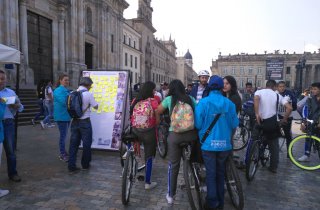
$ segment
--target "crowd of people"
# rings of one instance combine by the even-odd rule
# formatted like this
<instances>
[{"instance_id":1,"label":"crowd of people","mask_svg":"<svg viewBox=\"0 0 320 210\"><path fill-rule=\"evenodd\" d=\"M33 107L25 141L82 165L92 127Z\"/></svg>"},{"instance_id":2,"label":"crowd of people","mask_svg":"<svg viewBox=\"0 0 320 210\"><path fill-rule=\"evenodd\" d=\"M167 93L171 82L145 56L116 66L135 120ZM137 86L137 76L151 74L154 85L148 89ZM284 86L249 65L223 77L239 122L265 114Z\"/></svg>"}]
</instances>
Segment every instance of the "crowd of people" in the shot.
<instances>
[{"instance_id":1,"label":"crowd of people","mask_svg":"<svg viewBox=\"0 0 320 210\"><path fill-rule=\"evenodd\" d=\"M153 162L156 152L156 132L157 126L160 122L161 115L166 114L170 122L168 141L168 190L166 197L168 203L173 204L177 189L177 181L182 153L181 142L201 142L202 156L206 170L206 182L207 188L206 209L224 209L224 176L226 159L232 152L232 137L236 128L239 124L238 115L243 109L250 114L253 137L254 138L260 124L267 131L265 135L271 152L269 171L277 174L279 159L278 131L275 125L279 121L283 128L288 147L292 139L291 127L292 123L292 111L296 109L301 112L301 107L307 105L310 118L319 121L320 111L320 83L313 83L311 87L312 97L305 93L298 103L295 95L285 88L285 82L281 81L277 83L273 80L268 80L264 89L254 91L251 83L247 83L245 92L240 94L234 77L229 75L223 78L216 75L210 77L210 72L203 70L198 73L199 84L190 85L186 88L180 80L173 80L169 84L165 82L161 83L161 88L157 91L155 83L148 81L141 85L130 107L130 119L133 131L144 145L145 159L145 189L150 190L157 186L156 182L151 181ZM82 95L82 116L78 118L72 118L68 113L66 101L70 94L68 75L61 74L56 87L53 91L52 81L48 80L41 81L37 87L40 112L31 120L34 125L41 115L45 117L40 123L43 129L50 128L55 125L51 121L52 116L58 127L59 131L59 159L68 163L68 168L70 175L82 170L90 170L92 135L92 130L90 118L91 108L98 109L98 104L90 91L93 81L88 77L81 78L78 90ZM2 121L0 125L0 147L4 146L7 160L7 170L9 179L15 182L22 181L16 170L16 158L14 148L14 113L23 111L23 106L14 91L6 87L6 76L4 71L0 71L0 117ZM77 151L82 140L83 150L81 161L81 169L76 165ZM299 160L307 162L310 155L310 142L306 142L305 153ZM65 147L68 131L71 126L71 132L70 143L68 153ZM14 103L6 104L6 97L15 97ZM10 193L6 190L0 190L0 197ZM209 126L215 121L214 126Z\"/></svg>"}]
</instances>

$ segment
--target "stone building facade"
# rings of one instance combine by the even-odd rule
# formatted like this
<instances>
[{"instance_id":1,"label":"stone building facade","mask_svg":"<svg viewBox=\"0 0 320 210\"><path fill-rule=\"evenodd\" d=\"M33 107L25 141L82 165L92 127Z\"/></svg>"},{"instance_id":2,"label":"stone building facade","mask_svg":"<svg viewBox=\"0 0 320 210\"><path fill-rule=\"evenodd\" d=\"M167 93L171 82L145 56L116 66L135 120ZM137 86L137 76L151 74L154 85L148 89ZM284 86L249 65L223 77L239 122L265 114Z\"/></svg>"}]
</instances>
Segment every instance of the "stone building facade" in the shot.
<instances>
[{"instance_id":1,"label":"stone building facade","mask_svg":"<svg viewBox=\"0 0 320 210\"><path fill-rule=\"evenodd\" d=\"M123 54L122 69L127 69L131 71L132 75L132 84L136 84L140 82L141 72L140 73L141 59L142 53L140 49L140 44L141 36L138 32L128 25L128 24L124 23L123 26Z\"/></svg>"},{"instance_id":2,"label":"stone building facade","mask_svg":"<svg viewBox=\"0 0 320 210\"><path fill-rule=\"evenodd\" d=\"M77 85L81 70L86 69L121 69L122 62L123 12L129 5L125 0L1 0L0 5L5 13L0 16L0 20L1 28L6 30L0 30L0 43L19 49L23 53L20 74L20 88L34 88L37 83L42 79L49 79L56 80L59 74L65 73L70 76L72 87ZM9 82L14 83L12 76ZM12 75L16 74L12 70Z\"/></svg>"},{"instance_id":3,"label":"stone building facade","mask_svg":"<svg viewBox=\"0 0 320 210\"><path fill-rule=\"evenodd\" d=\"M311 53L307 52L303 54L295 54L297 53L290 54L286 52L280 53L278 50L273 53L257 54L245 54L245 53L234 55L219 55L217 60L213 61L211 68L212 74L217 74L222 76L231 75L236 78L238 86L240 89L244 88L246 82L252 82L253 85L257 87L264 87L266 80L270 78L267 72L267 60L278 59L283 60L282 78L278 79L286 82L287 87L298 89L300 88L300 70L296 66L300 58L304 57L306 60L306 67L302 71L302 88L306 88L310 86L311 83L320 81L320 51Z\"/></svg>"}]
</instances>

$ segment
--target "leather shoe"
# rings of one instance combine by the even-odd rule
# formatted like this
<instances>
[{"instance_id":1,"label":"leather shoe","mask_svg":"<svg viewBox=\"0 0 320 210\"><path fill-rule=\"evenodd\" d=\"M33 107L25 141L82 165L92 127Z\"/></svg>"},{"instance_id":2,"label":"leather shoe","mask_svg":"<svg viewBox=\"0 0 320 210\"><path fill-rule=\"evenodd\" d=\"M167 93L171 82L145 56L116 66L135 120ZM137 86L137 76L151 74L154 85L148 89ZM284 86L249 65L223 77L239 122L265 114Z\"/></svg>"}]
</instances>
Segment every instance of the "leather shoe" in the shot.
<instances>
[{"instance_id":1,"label":"leather shoe","mask_svg":"<svg viewBox=\"0 0 320 210\"><path fill-rule=\"evenodd\" d=\"M21 180L20 175L19 177L16 173L15 175L11 176L9 179L15 182L20 182Z\"/></svg>"}]
</instances>

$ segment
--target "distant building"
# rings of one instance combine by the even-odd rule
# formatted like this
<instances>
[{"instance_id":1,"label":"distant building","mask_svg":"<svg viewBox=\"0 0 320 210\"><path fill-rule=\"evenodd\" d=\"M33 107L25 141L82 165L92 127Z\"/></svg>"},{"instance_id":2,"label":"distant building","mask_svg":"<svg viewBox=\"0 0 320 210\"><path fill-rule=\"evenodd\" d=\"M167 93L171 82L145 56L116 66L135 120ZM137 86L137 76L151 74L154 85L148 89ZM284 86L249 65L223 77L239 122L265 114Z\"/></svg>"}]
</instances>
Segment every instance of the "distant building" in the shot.
<instances>
[{"instance_id":1,"label":"distant building","mask_svg":"<svg viewBox=\"0 0 320 210\"><path fill-rule=\"evenodd\" d=\"M286 53L286 50L282 55L279 51L275 51L275 53L255 54L247 54L243 53L235 55L219 55L217 60L213 61L211 68L212 74L217 74L222 76L231 75L235 77L239 88L244 88L246 82L250 82L257 87L264 87L267 79L284 80L288 88L294 88L298 89L300 86L300 71L296 67L297 63L302 56L305 56L306 60L306 68L302 71L303 75L302 86L304 88L309 87L314 81L320 81L320 52L297 54L293 53L293 54Z\"/></svg>"},{"instance_id":2,"label":"distant building","mask_svg":"<svg viewBox=\"0 0 320 210\"><path fill-rule=\"evenodd\" d=\"M188 49L186 54L182 57L177 57L177 79L181 80L184 84L186 86L194 81L194 76L196 73L193 69L193 59L191 54Z\"/></svg>"}]
</instances>

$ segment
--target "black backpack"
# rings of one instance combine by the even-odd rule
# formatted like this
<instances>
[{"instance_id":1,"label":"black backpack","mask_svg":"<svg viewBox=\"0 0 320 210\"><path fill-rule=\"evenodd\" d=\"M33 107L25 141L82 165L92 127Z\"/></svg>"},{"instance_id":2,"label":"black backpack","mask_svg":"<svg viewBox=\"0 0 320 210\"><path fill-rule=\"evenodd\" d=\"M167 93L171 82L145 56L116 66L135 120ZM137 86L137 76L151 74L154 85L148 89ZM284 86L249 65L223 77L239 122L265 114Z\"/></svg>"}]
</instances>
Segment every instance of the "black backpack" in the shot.
<instances>
[{"instance_id":1,"label":"black backpack","mask_svg":"<svg viewBox=\"0 0 320 210\"><path fill-rule=\"evenodd\" d=\"M82 110L82 93L88 90L82 90L80 91L73 91L68 95L66 103L67 107L67 110L69 114L72 118L81 118L86 111L89 107L89 106L84 110Z\"/></svg>"}]
</instances>

